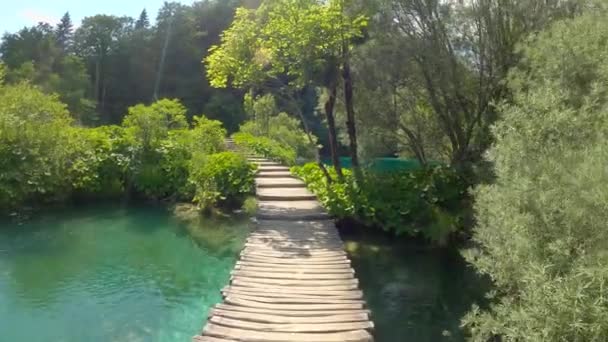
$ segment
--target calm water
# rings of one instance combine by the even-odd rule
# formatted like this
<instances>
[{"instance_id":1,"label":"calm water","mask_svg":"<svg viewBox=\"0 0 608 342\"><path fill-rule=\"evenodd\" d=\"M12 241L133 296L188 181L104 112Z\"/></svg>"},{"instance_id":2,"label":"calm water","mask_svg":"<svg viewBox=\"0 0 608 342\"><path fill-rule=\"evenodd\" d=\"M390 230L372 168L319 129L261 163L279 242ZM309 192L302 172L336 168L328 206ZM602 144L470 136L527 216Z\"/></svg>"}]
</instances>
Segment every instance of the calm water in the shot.
<instances>
[{"instance_id":1,"label":"calm water","mask_svg":"<svg viewBox=\"0 0 608 342\"><path fill-rule=\"evenodd\" d=\"M162 208L122 208L102 206L95 208L82 208L43 214L23 225L0 222L0 341L187 341L202 328L207 309L221 299L219 291L227 282L229 274L248 230L246 221L184 223Z\"/></svg>"},{"instance_id":2,"label":"calm water","mask_svg":"<svg viewBox=\"0 0 608 342\"><path fill-rule=\"evenodd\" d=\"M42 213L22 226L0 221L0 341L42 340L47 341L187 341L201 329L208 308L221 300L219 290L228 282L229 274L248 231L247 220L211 221L185 223L164 209L155 207L120 207L98 206ZM378 237L346 236L345 241L376 323L376 338L380 342L462 341L458 327L460 318L473 302L481 300L484 290L482 283L456 253L431 251L419 248L410 243L394 243Z\"/></svg>"},{"instance_id":3,"label":"calm water","mask_svg":"<svg viewBox=\"0 0 608 342\"><path fill-rule=\"evenodd\" d=\"M473 302L483 303L484 294L487 290L487 282L483 281L467 266L457 251L441 251L422 248L410 242L395 243L384 238L369 236L345 236L343 238L367 301L373 313L373 319L376 326L375 333L377 342L416 342L463 341L464 339L459 329L460 319L470 307Z\"/></svg>"}]
</instances>

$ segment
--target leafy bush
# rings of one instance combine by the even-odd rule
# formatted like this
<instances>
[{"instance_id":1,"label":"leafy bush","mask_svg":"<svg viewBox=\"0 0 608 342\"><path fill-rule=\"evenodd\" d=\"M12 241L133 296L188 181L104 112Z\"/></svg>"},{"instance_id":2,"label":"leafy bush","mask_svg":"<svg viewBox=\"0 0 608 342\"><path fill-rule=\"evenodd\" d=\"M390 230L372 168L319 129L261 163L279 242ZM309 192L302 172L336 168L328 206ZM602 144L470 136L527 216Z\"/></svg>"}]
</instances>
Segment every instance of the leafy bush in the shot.
<instances>
[{"instance_id":1,"label":"leafy bush","mask_svg":"<svg viewBox=\"0 0 608 342\"><path fill-rule=\"evenodd\" d=\"M245 200L246 196L254 192L254 179L255 167L251 164L242 156L233 152L221 152L209 155L201 153L196 153L192 160L190 178L190 182L194 185L195 191L194 202L198 203L201 208L207 209L217 204L225 206L231 206L236 203L240 203Z\"/></svg>"},{"instance_id":2,"label":"leafy bush","mask_svg":"<svg viewBox=\"0 0 608 342\"><path fill-rule=\"evenodd\" d=\"M127 130L132 138L133 145L140 145L145 150L153 149L159 145L161 140L167 137L170 130L183 129L188 127L186 119L186 108L177 100L161 99L148 106L140 104L130 107L127 114L124 118L123 125Z\"/></svg>"},{"instance_id":3,"label":"leafy bush","mask_svg":"<svg viewBox=\"0 0 608 342\"><path fill-rule=\"evenodd\" d=\"M105 126L93 128L74 127L65 106L54 96L45 95L37 88L25 83L12 86L1 85L3 71L0 65L0 210L16 208L25 202L41 202L67 199L72 196L96 198L123 194L132 187L145 198L185 200L194 200L206 208L218 204L230 204L243 200L253 189L253 170L243 157L232 153L223 153L225 131L220 122L202 117L194 117L194 128L187 129L184 107L176 100L161 100L149 106L139 105L130 108L123 126Z\"/></svg>"},{"instance_id":4,"label":"leafy bush","mask_svg":"<svg viewBox=\"0 0 608 342\"><path fill-rule=\"evenodd\" d=\"M193 144L190 148L194 151L198 151L209 154L221 151L225 148L225 144L224 140L226 136L226 129L224 129L221 122L217 120L211 120L202 115L193 117L194 124L192 130L190 130L191 138Z\"/></svg>"},{"instance_id":5,"label":"leafy bush","mask_svg":"<svg viewBox=\"0 0 608 342\"><path fill-rule=\"evenodd\" d=\"M339 182L333 168L328 169L333 180L329 187L325 177L316 163L309 163L303 166L292 168L292 172L305 181L310 190L314 192L331 214L340 219L348 218L353 219L367 226L377 227L399 235L422 236L440 245L445 244L450 235L462 227L462 221L466 184L453 170L446 167L436 167L420 171L384 173L365 172L360 182L356 183L350 170L344 170L345 180Z\"/></svg>"},{"instance_id":6,"label":"leafy bush","mask_svg":"<svg viewBox=\"0 0 608 342\"><path fill-rule=\"evenodd\" d=\"M311 159L315 157L315 151L316 137L315 144L311 145L305 132L300 126L300 121L283 112L267 119L267 128L263 126L257 121L248 121L241 125L239 131L243 133L247 133L256 136L266 136L278 142L284 146L288 146L294 149L297 156L307 159Z\"/></svg>"},{"instance_id":7,"label":"leafy bush","mask_svg":"<svg viewBox=\"0 0 608 342\"><path fill-rule=\"evenodd\" d=\"M69 180L66 176L68 168L71 144L70 133L71 120L65 105L60 102L56 96L46 95L36 88L26 83L9 86L0 86L0 208L7 208L15 207L28 200L50 200L65 190L69 188Z\"/></svg>"},{"instance_id":8,"label":"leafy bush","mask_svg":"<svg viewBox=\"0 0 608 342\"><path fill-rule=\"evenodd\" d=\"M486 312L475 307L464 321L475 341L486 341L497 337L502 341L608 341L608 297L605 292L608 276L608 173L606 169L608 128L608 43L608 16L604 13L587 15L560 23L529 41L523 49L524 63L510 75L510 86L514 93L514 102L501 108L502 119L494 129L496 141L488 156L494 164L497 180L495 184L481 186L477 189L476 210L478 223L473 237L481 248L466 255L479 271L492 277L497 289L493 304Z\"/></svg>"},{"instance_id":9,"label":"leafy bush","mask_svg":"<svg viewBox=\"0 0 608 342\"><path fill-rule=\"evenodd\" d=\"M129 171L135 189L147 197L158 198L164 198L190 192L187 188L188 170L188 163L191 157L192 140L194 136L187 130L186 113L186 108L177 100L162 99L148 106L140 104L129 108L123 124L126 133L125 138L129 146L127 151L130 160Z\"/></svg>"},{"instance_id":10,"label":"leafy bush","mask_svg":"<svg viewBox=\"0 0 608 342\"><path fill-rule=\"evenodd\" d=\"M96 128L86 128L76 127L72 128L71 143L72 147L69 170L72 188L77 194L87 196L114 196L122 194L125 190L125 180L130 160L127 153L127 146L124 142L124 130L118 126L103 126Z\"/></svg>"},{"instance_id":11,"label":"leafy bush","mask_svg":"<svg viewBox=\"0 0 608 342\"><path fill-rule=\"evenodd\" d=\"M276 141L267 137L255 136L251 134L239 132L232 135L233 138L236 145L250 153L262 156L274 160L279 161L287 165L291 165L295 164L296 152L293 147L283 145Z\"/></svg>"}]
</instances>

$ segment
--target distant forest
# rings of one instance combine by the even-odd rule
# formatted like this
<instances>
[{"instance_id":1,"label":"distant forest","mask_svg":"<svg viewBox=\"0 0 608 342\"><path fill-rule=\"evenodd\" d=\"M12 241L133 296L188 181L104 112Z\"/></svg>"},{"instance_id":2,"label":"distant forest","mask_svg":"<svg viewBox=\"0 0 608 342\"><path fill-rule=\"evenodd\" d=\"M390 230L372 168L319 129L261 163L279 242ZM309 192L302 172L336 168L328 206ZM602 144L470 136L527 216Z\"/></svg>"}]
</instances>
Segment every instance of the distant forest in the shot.
<instances>
[{"instance_id":1,"label":"distant forest","mask_svg":"<svg viewBox=\"0 0 608 342\"><path fill-rule=\"evenodd\" d=\"M80 124L91 126L120 123L129 106L139 103L150 103L159 98L178 98L187 108L189 117L203 113L213 119L220 119L230 131L236 130L245 116L242 104L243 92L232 89L215 89L210 87L206 77L205 66L201 62L210 46L219 43L220 35L232 22L235 10L239 5L251 8L259 6L259 1L224 0L220 1L200 1L188 6L173 2L166 2L156 16L156 21L151 25L150 15L144 8L137 18L112 16L101 14L84 18L80 26L75 29L68 11L56 26L43 23L30 27L25 27L17 32L4 34L0 48L1 58L7 69L6 83L16 83L27 80L48 92L57 93Z\"/></svg>"}]
</instances>

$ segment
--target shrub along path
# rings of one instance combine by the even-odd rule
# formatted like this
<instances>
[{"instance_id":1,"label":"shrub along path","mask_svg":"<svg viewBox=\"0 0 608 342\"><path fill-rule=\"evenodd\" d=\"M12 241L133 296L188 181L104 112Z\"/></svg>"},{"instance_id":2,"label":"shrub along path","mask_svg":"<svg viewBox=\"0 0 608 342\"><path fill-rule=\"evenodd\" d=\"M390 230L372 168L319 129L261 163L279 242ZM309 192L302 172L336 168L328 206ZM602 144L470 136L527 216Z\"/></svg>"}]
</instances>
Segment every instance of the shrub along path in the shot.
<instances>
[{"instance_id":1,"label":"shrub along path","mask_svg":"<svg viewBox=\"0 0 608 342\"><path fill-rule=\"evenodd\" d=\"M230 284L222 290L224 300L210 311L208 320L201 335L193 337L195 342L229 341L374 341L371 332L373 325L355 275L333 222L300 180L291 177L288 168L262 158L250 158L251 162L257 163L259 172L256 178L258 203L257 226L248 238L232 273Z\"/></svg>"}]
</instances>

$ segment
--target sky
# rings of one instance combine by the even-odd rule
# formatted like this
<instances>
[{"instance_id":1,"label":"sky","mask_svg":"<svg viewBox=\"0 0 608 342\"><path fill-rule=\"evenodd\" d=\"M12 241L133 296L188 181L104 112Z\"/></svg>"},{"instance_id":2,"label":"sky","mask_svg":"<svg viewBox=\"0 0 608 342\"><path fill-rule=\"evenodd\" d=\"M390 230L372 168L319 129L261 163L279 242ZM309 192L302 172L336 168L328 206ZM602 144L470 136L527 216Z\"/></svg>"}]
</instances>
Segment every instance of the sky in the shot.
<instances>
[{"instance_id":1,"label":"sky","mask_svg":"<svg viewBox=\"0 0 608 342\"><path fill-rule=\"evenodd\" d=\"M73 22L77 28L84 17L99 14L105 14L121 16L125 15L137 18L142 10L145 8L152 23L158 11L164 2L164 0L103 0L99 1L91 0L7 0L2 2L2 9L0 12L0 35L9 32L14 32L26 26L31 26L36 24L41 21L56 24L65 12L69 11ZM176 1L186 4L191 4L194 0Z\"/></svg>"}]
</instances>

